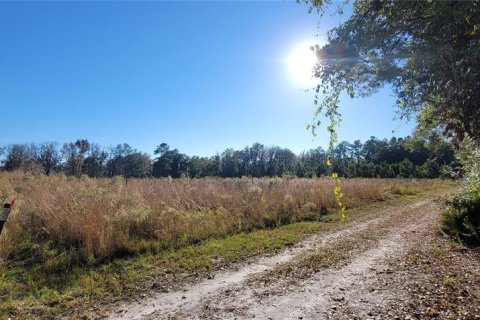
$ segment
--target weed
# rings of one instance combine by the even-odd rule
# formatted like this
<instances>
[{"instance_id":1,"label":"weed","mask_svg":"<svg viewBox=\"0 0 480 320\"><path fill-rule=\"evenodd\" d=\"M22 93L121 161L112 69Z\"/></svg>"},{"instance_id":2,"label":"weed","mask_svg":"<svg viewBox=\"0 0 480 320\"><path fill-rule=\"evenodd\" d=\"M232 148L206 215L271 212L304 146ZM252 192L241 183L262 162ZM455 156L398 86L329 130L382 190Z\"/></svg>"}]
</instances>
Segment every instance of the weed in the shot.
<instances>
[{"instance_id":1,"label":"weed","mask_svg":"<svg viewBox=\"0 0 480 320\"><path fill-rule=\"evenodd\" d=\"M445 277L442 283L445 286L449 287L453 287L456 282L456 280L452 277L446 276L448 277Z\"/></svg>"},{"instance_id":2,"label":"weed","mask_svg":"<svg viewBox=\"0 0 480 320\"><path fill-rule=\"evenodd\" d=\"M445 255L445 252L443 248L439 246L436 246L432 248L432 252L434 256L438 259L443 259Z\"/></svg>"}]
</instances>

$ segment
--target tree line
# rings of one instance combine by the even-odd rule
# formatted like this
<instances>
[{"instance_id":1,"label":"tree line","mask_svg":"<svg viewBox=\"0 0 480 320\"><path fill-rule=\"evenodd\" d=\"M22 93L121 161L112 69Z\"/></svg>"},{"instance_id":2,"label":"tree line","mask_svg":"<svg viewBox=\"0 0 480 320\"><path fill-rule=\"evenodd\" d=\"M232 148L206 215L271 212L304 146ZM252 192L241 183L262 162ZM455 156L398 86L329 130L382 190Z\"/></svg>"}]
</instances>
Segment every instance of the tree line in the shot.
<instances>
[{"instance_id":1,"label":"tree line","mask_svg":"<svg viewBox=\"0 0 480 320\"><path fill-rule=\"evenodd\" d=\"M1 169L6 171L23 170L47 174L62 172L69 176L110 177L121 175L126 178L163 177L178 178L182 177L197 178L213 176L218 177L319 177L328 175L334 171L344 177L423 178L451 177L459 171L459 165L455 158L452 145L439 134L432 133L426 137L391 138L390 140L373 137L363 143L359 139L351 143L344 141L337 144L333 150L333 167L327 167L327 151L320 147L296 154L289 149L256 143L241 150L227 149L210 157L189 156L163 142L154 151L154 157L138 150L125 143L109 148L104 148L85 139L81 139L61 145L56 142L50 142L35 144L16 144L0 147L0 159Z\"/></svg>"}]
</instances>

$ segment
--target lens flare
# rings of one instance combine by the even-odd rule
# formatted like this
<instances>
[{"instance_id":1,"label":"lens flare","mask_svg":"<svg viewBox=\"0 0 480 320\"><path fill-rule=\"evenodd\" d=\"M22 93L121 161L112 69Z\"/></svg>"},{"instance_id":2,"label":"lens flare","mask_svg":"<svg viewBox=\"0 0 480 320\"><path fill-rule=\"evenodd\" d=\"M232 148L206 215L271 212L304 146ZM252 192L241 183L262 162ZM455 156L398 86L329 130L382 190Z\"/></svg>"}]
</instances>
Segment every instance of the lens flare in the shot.
<instances>
[{"instance_id":1,"label":"lens flare","mask_svg":"<svg viewBox=\"0 0 480 320\"><path fill-rule=\"evenodd\" d=\"M296 47L288 56L286 60L288 70L293 80L298 84L305 87L312 86L316 83L313 77L314 68L316 64L317 60L315 53L312 49L315 43L309 42L304 42Z\"/></svg>"}]
</instances>

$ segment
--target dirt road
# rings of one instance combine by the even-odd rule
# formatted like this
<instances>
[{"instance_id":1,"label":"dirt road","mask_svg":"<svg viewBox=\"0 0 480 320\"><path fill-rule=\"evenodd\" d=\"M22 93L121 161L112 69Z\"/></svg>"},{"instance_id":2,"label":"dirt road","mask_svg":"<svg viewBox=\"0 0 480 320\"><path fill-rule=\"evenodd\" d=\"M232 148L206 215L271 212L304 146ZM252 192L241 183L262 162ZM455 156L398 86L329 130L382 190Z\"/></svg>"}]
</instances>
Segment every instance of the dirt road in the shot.
<instances>
[{"instance_id":1,"label":"dirt road","mask_svg":"<svg viewBox=\"0 0 480 320\"><path fill-rule=\"evenodd\" d=\"M186 285L181 291L160 293L137 302L122 305L111 315L111 319L317 319L385 318L399 315L405 319L411 312L401 304L411 298L411 294L401 285L408 282L408 270L398 271L409 251L426 245L435 234L441 209L432 197L374 212L360 219L346 224L339 230L326 234L313 236L298 244L276 255L255 258L234 270L224 270L194 284Z\"/></svg>"}]
</instances>

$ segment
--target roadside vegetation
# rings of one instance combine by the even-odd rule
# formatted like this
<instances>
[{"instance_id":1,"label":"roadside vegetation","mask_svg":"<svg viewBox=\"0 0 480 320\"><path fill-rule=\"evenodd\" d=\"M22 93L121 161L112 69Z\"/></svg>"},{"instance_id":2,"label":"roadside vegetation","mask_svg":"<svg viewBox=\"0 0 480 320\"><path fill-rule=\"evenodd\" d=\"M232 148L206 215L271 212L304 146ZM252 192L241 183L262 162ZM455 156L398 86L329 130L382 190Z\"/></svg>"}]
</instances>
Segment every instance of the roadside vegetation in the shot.
<instances>
[{"instance_id":1,"label":"roadside vegetation","mask_svg":"<svg viewBox=\"0 0 480 320\"><path fill-rule=\"evenodd\" d=\"M448 209L443 216L443 231L452 236L454 240L462 242L470 246L480 246L480 162L477 160L480 159L480 147L472 139L466 139L458 152L460 160L464 167L465 185L464 190L450 201L447 202Z\"/></svg>"},{"instance_id":2,"label":"roadside vegetation","mask_svg":"<svg viewBox=\"0 0 480 320\"><path fill-rule=\"evenodd\" d=\"M303 238L307 235L341 225L339 216L335 212L335 200L332 192L333 182L328 179L238 179L130 179L126 185L123 178L104 179L78 178L63 175L35 176L22 172L0 173L0 191L2 198L16 194L17 200L13 212L0 239L0 296L3 302L0 308L0 315L26 317L26 312L39 317L65 315L100 301L110 301L155 287L172 285L172 280L186 274L200 274L257 254L278 250ZM346 203L352 213L366 206L422 196L427 192L451 185L453 182L437 180L353 179L342 182ZM356 213L348 218L355 219Z\"/></svg>"}]
</instances>

